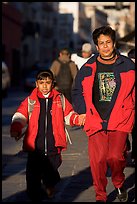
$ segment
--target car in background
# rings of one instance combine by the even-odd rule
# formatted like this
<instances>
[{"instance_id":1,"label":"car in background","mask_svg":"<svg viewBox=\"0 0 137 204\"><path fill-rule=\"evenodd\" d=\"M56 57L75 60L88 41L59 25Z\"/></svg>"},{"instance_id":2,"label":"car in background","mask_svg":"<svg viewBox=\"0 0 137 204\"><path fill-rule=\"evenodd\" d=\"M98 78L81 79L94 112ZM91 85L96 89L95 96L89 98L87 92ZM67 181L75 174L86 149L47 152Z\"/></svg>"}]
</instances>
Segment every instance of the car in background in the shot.
<instances>
[{"instance_id":1,"label":"car in background","mask_svg":"<svg viewBox=\"0 0 137 204\"><path fill-rule=\"evenodd\" d=\"M5 62L3 60L2 63L2 96L5 97L7 96L8 92L9 89L11 84L11 80L9 70Z\"/></svg>"}]
</instances>

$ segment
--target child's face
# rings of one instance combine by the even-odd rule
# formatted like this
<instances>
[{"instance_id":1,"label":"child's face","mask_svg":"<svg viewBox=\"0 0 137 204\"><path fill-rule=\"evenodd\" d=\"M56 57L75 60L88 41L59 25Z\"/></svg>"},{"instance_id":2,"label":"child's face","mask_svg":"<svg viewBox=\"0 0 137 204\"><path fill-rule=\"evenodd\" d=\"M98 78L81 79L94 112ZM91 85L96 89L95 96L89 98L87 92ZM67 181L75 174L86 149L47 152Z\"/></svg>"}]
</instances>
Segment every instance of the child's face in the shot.
<instances>
[{"instance_id":1,"label":"child's face","mask_svg":"<svg viewBox=\"0 0 137 204\"><path fill-rule=\"evenodd\" d=\"M37 80L36 82L36 86L41 93L43 94L47 94L52 90L53 86L52 80L51 79L47 77L47 78L41 80Z\"/></svg>"}]
</instances>

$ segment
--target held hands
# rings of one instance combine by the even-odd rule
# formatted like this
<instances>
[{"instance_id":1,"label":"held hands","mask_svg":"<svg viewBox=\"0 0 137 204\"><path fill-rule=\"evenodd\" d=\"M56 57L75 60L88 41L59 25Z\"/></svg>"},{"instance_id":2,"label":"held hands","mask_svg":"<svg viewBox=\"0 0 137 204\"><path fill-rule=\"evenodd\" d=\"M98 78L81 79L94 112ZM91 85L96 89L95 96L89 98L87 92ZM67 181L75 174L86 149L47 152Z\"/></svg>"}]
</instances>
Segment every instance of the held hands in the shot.
<instances>
[{"instance_id":1,"label":"held hands","mask_svg":"<svg viewBox=\"0 0 137 204\"><path fill-rule=\"evenodd\" d=\"M84 126L85 124L86 114L80 114L79 117L79 124L80 126Z\"/></svg>"}]
</instances>

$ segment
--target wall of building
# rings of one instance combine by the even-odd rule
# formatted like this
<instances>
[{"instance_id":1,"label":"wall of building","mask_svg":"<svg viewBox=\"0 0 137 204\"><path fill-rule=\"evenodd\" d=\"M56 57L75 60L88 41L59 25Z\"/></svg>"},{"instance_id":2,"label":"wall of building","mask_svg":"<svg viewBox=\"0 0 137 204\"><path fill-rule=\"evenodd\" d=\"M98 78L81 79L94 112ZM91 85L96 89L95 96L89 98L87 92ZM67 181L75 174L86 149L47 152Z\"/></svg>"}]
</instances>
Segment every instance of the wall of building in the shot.
<instances>
[{"instance_id":1,"label":"wall of building","mask_svg":"<svg viewBox=\"0 0 137 204\"><path fill-rule=\"evenodd\" d=\"M16 81L15 78L15 74L19 76L20 58L20 48L21 44L22 28L22 17L20 12L13 7L7 4L2 4L2 57L4 61L5 61L9 68L10 73L12 77L12 84L18 83L18 78Z\"/></svg>"}]
</instances>

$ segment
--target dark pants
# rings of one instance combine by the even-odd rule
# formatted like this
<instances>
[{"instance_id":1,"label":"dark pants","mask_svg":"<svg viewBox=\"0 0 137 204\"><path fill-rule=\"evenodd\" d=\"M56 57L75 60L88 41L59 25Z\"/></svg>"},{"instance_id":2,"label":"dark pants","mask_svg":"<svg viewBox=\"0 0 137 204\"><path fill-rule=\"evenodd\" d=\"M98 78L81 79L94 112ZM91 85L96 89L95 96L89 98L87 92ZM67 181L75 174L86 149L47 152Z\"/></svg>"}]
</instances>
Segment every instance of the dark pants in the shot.
<instances>
[{"instance_id":1,"label":"dark pants","mask_svg":"<svg viewBox=\"0 0 137 204\"><path fill-rule=\"evenodd\" d=\"M58 170L54 169L47 156L45 156L45 155L35 151L36 152L30 152L28 153L28 157L26 169L26 176L27 188L27 192L29 196L32 200L40 200L41 198L41 181L47 187L54 187L60 180L60 176Z\"/></svg>"}]
</instances>

